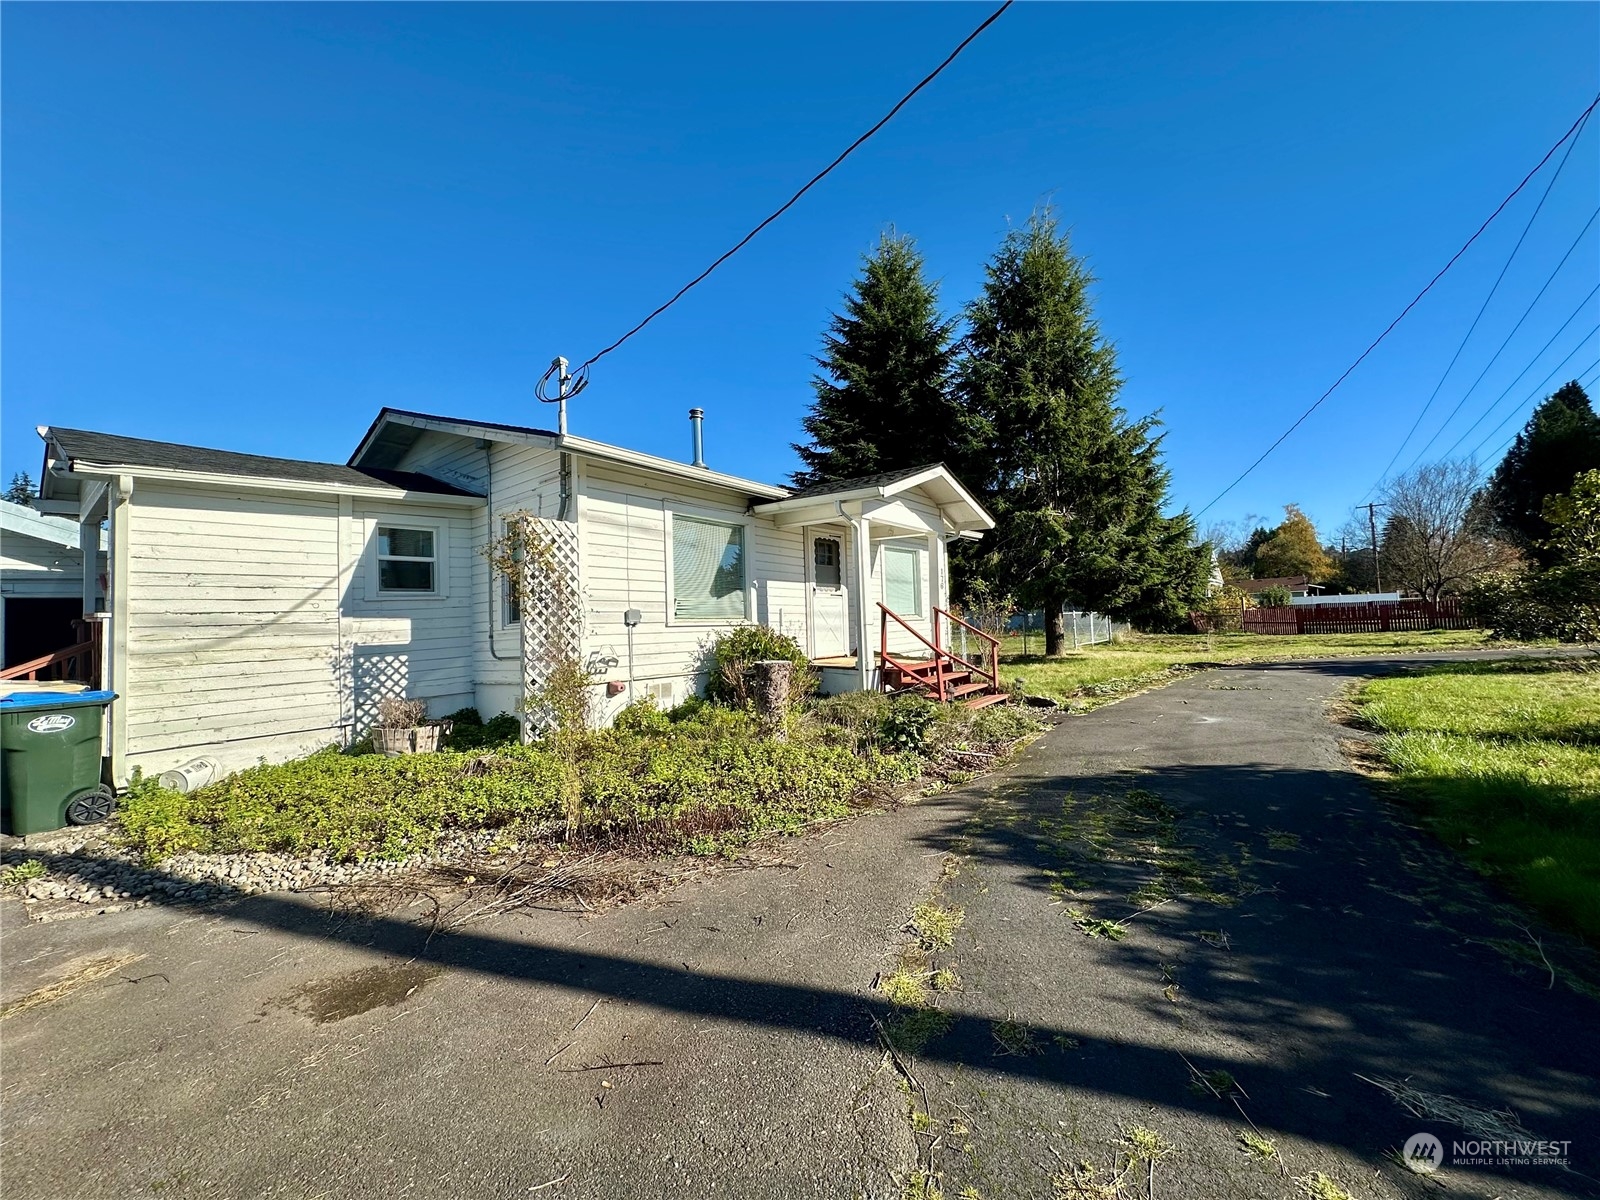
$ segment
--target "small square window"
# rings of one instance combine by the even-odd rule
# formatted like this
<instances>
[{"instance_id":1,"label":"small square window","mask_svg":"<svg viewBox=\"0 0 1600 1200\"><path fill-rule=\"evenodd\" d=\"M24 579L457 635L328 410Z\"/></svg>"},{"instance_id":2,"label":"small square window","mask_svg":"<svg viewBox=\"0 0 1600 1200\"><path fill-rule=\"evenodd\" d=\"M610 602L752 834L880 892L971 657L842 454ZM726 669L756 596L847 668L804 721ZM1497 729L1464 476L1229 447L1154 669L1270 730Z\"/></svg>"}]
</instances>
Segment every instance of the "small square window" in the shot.
<instances>
[{"instance_id":1,"label":"small square window","mask_svg":"<svg viewBox=\"0 0 1600 1200\"><path fill-rule=\"evenodd\" d=\"M436 589L436 538L432 530L380 525L378 529L378 591L385 593L431 593Z\"/></svg>"},{"instance_id":2,"label":"small square window","mask_svg":"<svg viewBox=\"0 0 1600 1200\"><path fill-rule=\"evenodd\" d=\"M842 585L841 548L839 539L827 537L814 538L813 548L814 582L817 587L836 589Z\"/></svg>"}]
</instances>

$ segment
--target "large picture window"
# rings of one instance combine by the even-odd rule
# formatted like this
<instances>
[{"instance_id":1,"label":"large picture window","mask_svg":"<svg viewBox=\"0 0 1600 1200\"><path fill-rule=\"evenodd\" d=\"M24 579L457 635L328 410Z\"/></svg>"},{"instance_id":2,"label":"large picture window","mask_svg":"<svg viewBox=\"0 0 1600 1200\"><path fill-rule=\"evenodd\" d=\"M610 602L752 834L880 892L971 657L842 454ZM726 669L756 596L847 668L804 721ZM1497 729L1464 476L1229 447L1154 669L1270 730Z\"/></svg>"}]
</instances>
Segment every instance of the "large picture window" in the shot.
<instances>
[{"instance_id":1,"label":"large picture window","mask_svg":"<svg viewBox=\"0 0 1600 1200\"><path fill-rule=\"evenodd\" d=\"M893 611L904 616L923 616L920 550L912 548L886 545L882 551L884 604Z\"/></svg>"},{"instance_id":2,"label":"large picture window","mask_svg":"<svg viewBox=\"0 0 1600 1200\"><path fill-rule=\"evenodd\" d=\"M743 619L746 615L746 579L744 545L744 529L742 525L673 514L672 526L673 615L678 620L710 620Z\"/></svg>"},{"instance_id":3,"label":"large picture window","mask_svg":"<svg viewBox=\"0 0 1600 1200\"><path fill-rule=\"evenodd\" d=\"M390 526L378 526L378 569L379 589L380 593L432 593L436 586L436 540L433 530Z\"/></svg>"}]
</instances>

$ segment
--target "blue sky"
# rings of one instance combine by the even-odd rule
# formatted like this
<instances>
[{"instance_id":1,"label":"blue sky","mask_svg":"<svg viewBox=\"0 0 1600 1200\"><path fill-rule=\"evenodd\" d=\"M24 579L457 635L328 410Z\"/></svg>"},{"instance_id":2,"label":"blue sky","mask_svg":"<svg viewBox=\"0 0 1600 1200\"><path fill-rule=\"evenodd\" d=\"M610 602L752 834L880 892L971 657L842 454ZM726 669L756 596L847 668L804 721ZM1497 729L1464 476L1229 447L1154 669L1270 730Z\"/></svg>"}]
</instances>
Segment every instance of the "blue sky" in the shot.
<instances>
[{"instance_id":1,"label":"blue sky","mask_svg":"<svg viewBox=\"0 0 1600 1200\"><path fill-rule=\"evenodd\" d=\"M62 424L286 456L343 460L382 404L540 425L554 421L531 387L555 353L580 361L642 317L852 140L983 17L987 6L119 5L7 3L3 15L3 473L39 469L35 424ZM1119 352L1129 411L1163 410L1175 502L1200 509L1349 364L1571 122L1600 88L1600 7L1589 4L1017 5L857 156L687 299L599 366L572 414L573 431L677 458L688 453L687 407L704 406L712 466L775 481L790 471L819 334L864 251L890 225L916 236L951 308L970 298L1005 227L1050 201L1097 272L1099 317ZM1434 387L1550 176L1551 167L1319 414L1203 520L1275 513L1293 501L1331 528L1374 481ZM1598 281L1600 230L1592 229L1430 455L1512 388L1458 453L1516 411L1485 454L1517 428L1523 396L1575 346L1555 385L1597 357L1592 299L1541 359L1536 353ZM1600 114L1596 115L1413 445L1460 400L1600 200Z\"/></svg>"}]
</instances>

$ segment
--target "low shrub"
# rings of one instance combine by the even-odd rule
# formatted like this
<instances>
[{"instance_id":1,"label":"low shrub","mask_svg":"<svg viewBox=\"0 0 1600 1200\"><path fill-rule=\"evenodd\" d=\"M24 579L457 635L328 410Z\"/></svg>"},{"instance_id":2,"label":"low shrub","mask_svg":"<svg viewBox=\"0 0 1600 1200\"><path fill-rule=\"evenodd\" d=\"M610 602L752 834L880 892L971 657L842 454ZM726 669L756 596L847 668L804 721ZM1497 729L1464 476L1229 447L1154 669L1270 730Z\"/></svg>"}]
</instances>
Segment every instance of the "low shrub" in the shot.
<instances>
[{"instance_id":1,"label":"low shrub","mask_svg":"<svg viewBox=\"0 0 1600 1200\"><path fill-rule=\"evenodd\" d=\"M468 707L453 712L446 719L451 724L451 732L446 742L447 748L458 750L478 750L514 744L520 740L521 728L519 719L513 714L502 712L485 723L475 708Z\"/></svg>"},{"instance_id":2,"label":"low shrub","mask_svg":"<svg viewBox=\"0 0 1600 1200\"><path fill-rule=\"evenodd\" d=\"M791 702L797 704L815 692L817 680L809 665L809 657L795 639L765 625L745 625L719 634L705 651L703 666L707 676L706 695L710 699L741 707L751 703L751 669L756 662L783 660L794 664L790 687Z\"/></svg>"},{"instance_id":3,"label":"low shrub","mask_svg":"<svg viewBox=\"0 0 1600 1200\"><path fill-rule=\"evenodd\" d=\"M763 736L754 716L715 706L704 706L676 722L635 712L629 728L589 732L571 745L581 794L574 812L564 791L567 767L561 756L548 747L509 745L488 754L452 750L408 756L348 755L331 750L285 764L257 766L185 796L143 779L130 788L119 809L124 836L152 862L187 850L214 853L270 851L323 856L341 860L400 859L430 850L448 831L489 828L564 834L580 843L713 852L761 833L789 830L846 814L866 788L916 779L923 761L911 754L860 754L825 737L800 735L783 742Z\"/></svg>"}]
</instances>

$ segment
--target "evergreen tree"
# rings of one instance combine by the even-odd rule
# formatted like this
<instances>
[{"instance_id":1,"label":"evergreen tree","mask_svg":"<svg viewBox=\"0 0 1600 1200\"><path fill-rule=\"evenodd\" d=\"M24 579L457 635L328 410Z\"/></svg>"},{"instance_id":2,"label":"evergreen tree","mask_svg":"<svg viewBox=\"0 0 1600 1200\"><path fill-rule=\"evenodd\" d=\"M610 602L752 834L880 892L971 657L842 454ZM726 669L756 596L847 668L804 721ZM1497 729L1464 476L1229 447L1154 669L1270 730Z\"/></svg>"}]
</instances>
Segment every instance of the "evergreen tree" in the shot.
<instances>
[{"instance_id":1,"label":"evergreen tree","mask_svg":"<svg viewBox=\"0 0 1600 1200\"><path fill-rule=\"evenodd\" d=\"M31 506L36 496L36 486L29 473L25 472L17 472L13 476L9 486L4 495L5 500L18 504Z\"/></svg>"},{"instance_id":2,"label":"evergreen tree","mask_svg":"<svg viewBox=\"0 0 1600 1200\"><path fill-rule=\"evenodd\" d=\"M1478 502L1508 540L1541 560L1548 556L1544 546L1552 530L1543 513L1546 499L1569 492L1580 473L1600 468L1600 421L1585 390L1572 380L1543 401L1536 409L1493 474Z\"/></svg>"},{"instance_id":3,"label":"evergreen tree","mask_svg":"<svg viewBox=\"0 0 1600 1200\"><path fill-rule=\"evenodd\" d=\"M1116 401L1121 382L1112 346L1100 335L1088 291L1093 279L1050 213L1044 211L1008 235L988 267L982 295L967 308L969 330L956 390L982 439L983 488L1000 525L977 549L979 569L1024 603L1046 610L1046 654L1059 654L1065 629L1059 614L1068 603L1148 625L1170 625L1204 596L1210 561L1210 546L1195 544L1194 522L1187 512L1169 518L1162 513L1170 477L1160 461L1158 421L1152 416L1131 423Z\"/></svg>"},{"instance_id":4,"label":"evergreen tree","mask_svg":"<svg viewBox=\"0 0 1600 1200\"><path fill-rule=\"evenodd\" d=\"M845 299L843 311L832 316L818 363L822 370L813 380L815 399L803 426L811 442L794 446L805 466L792 479L800 486L945 461L960 476L968 442L961 413L950 396L954 322L940 314L936 288L925 279L923 261L910 237L885 234L872 254L865 256L862 273Z\"/></svg>"}]
</instances>

